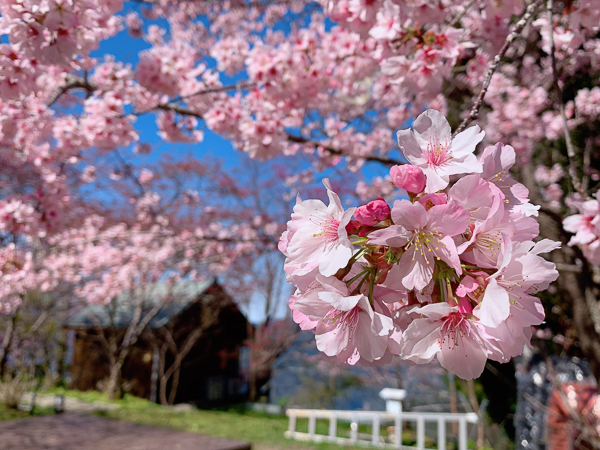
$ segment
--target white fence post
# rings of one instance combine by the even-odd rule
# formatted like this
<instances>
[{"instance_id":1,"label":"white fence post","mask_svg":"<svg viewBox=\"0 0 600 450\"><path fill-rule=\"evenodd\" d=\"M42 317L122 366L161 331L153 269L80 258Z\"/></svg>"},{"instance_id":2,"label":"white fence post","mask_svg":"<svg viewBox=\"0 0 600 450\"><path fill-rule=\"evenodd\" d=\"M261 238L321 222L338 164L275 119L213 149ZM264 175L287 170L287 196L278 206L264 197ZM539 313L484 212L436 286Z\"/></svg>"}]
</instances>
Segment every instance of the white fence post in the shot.
<instances>
[{"instance_id":1,"label":"white fence post","mask_svg":"<svg viewBox=\"0 0 600 450\"><path fill-rule=\"evenodd\" d=\"M425 448L425 435L424 418L421 416L417 418L417 448L420 450L424 450Z\"/></svg>"},{"instance_id":2,"label":"white fence post","mask_svg":"<svg viewBox=\"0 0 600 450\"><path fill-rule=\"evenodd\" d=\"M395 430L394 443L396 448L399 449L402 447L402 419L401 415L397 415L395 419Z\"/></svg>"},{"instance_id":3,"label":"white fence post","mask_svg":"<svg viewBox=\"0 0 600 450\"><path fill-rule=\"evenodd\" d=\"M290 411L289 420L289 425L288 430L292 438L294 437L296 429L296 412L294 411Z\"/></svg>"},{"instance_id":4,"label":"white fence post","mask_svg":"<svg viewBox=\"0 0 600 450\"><path fill-rule=\"evenodd\" d=\"M437 446L438 450L446 450L446 425L445 420L443 417L439 417L441 418L438 418L438 429Z\"/></svg>"},{"instance_id":5,"label":"white fence post","mask_svg":"<svg viewBox=\"0 0 600 450\"><path fill-rule=\"evenodd\" d=\"M350 438L352 443L356 443L358 439L358 420L355 414L352 416L351 429L351 436Z\"/></svg>"},{"instance_id":6,"label":"white fence post","mask_svg":"<svg viewBox=\"0 0 600 450\"><path fill-rule=\"evenodd\" d=\"M314 437L316 430L316 416L315 416L311 414L309 417L308 432L310 436L310 437Z\"/></svg>"},{"instance_id":7,"label":"white fence post","mask_svg":"<svg viewBox=\"0 0 600 450\"><path fill-rule=\"evenodd\" d=\"M372 444L375 446L379 446L380 430L380 419L379 415L374 414L373 416L372 429Z\"/></svg>"},{"instance_id":8,"label":"white fence post","mask_svg":"<svg viewBox=\"0 0 600 450\"><path fill-rule=\"evenodd\" d=\"M459 419L459 450L467 450L467 424L466 419L464 416L460 416Z\"/></svg>"},{"instance_id":9,"label":"white fence post","mask_svg":"<svg viewBox=\"0 0 600 450\"><path fill-rule=\"evenodd\" d=\"M330 417L329 428L329 441L331 442L335 442L337 438L337 416L334 412Z\"/></svg>"},{"instance_id":10,"label":"white fence post","mask_svg":"<svg viewBox=\"0 0 600 450\"><path fill-rule=\"evenodd\" d=\"M458 440L458 450L467 450L468 446L467 423L476 424L479 419L476 413L459 414L455 413L409 412L392 413L382 412L288 409L286 414L289 418L289 426L285 436L296 440L318 442L331 442L343 445L372 445L376 447L386 448L403 449L402 440L403 422L409 421L416 425L416 441L415 450L426 450L426 423L437 423L437 450L447 450L446 433L447 422L457 422L459 427ZM350 423L350 437L337 437L338 420L346 424ZM381 438L381 425L394 422L394 435ZM317 423L318 419L329 420L329 433L318 434ZM366 425L372 425L370 436L360 438L359 427L361 421ZM297 422L299 418L308 420L308 432L297 432Z\"/></svg>"}]
</instances>

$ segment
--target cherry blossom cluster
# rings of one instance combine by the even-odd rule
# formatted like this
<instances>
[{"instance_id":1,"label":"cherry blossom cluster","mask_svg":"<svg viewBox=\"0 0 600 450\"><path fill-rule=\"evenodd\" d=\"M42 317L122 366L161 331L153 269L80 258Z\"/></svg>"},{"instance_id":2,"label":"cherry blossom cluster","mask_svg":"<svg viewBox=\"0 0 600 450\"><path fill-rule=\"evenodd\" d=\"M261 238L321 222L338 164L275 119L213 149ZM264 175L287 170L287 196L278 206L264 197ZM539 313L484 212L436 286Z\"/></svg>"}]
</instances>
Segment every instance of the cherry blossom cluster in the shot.
<instances>
[{"instance_id":1,"label":"cherry blossom cluster","mask_svg":"<svg viewBox=\"0 0 600 450\"><path fill-rule=\"evenodd\" d=\"M97 1L55 0L26 0L22 1L0 1L0 33L8 35L15 50L22 53L29 59L43 63L70 67L78 57L86 57L90 51L95 49L100 41L116 33L120 26L120 18L114 14L123 8L123 0Z\"/></svg>"},{"instance_id":2,"label":"cherry blossom cluster","mask_svg":"<svg viewBox=\"0 0 600 450\"><path fill-rule=\"evenodd\" d=\"M380 364L389 361L393 354L419 365L437 358L443 367L465 379L477 378L482 372L487 359L504 362L520 354L532 335L532 327L544 322L544 310L540 301L534 294L547 288L558 276L555 266L539 255L560 247L559 243L550 240L532 241L538 236L537 207L529 202L527 189L511 177L509 171L515 162L515 150L501 143L485 148L478 157L473 152L485 135L477 125L453 136L447 120L440 112L430 109L419 116L411 128L397 132L398 143L409 164L393 166L390 171L391 184L407 192L404 198L395 201L391 207L381 198L356 208L345 209L328 180L324 180L329 202L297 199L291 219L278 247L286 256L285 269L288 279L297 289L289 303L295 320L304 330L314 330L318 350L348 363Z\"/></svg>"}]
</instances>

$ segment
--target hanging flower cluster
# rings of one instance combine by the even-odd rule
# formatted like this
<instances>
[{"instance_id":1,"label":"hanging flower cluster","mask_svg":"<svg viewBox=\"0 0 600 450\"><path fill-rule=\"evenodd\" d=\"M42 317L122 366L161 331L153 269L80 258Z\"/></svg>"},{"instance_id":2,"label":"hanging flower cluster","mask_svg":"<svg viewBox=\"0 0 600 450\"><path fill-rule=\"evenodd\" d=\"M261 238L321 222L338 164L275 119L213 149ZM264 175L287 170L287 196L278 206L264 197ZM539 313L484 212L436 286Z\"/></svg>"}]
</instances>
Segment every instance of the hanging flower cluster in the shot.
<instances>
[{"instance_id":1,"label":"hanging flower cluster","mask_svg":"<svg viewBox=\"0 0 600 450\"><path fill-rule=\"evenodd\" d=\"M446 117L431 108L416 118L413 129L398 131L398 143L410 164L392 167L390 174L393 185L405 191L407 195L390 206L381 198L359 207L345 210L328 180L323 180L329 199L329 206L318 200L298 200L278 246L286 257L285 269L288 279L297 289L289 302L295 321L305 330L314 330L318 350L348 363L380 364L389 361L393 354L418 365L437 358L443 367L462 378L471 379L481 375L487 359L504 362L520 354L532 335L532 327L544 321L542 302L532 295L548 287L558 276L555 266L538 255L560 247L558 243L547 240L532 242L538 235L537 208L528 202L528 189L510 177L509 170L515 162L515 152L512 147L499 144L485 148L478 158L473 153L485 134L476 125L453 137Z\"/></svg>"}]
</instances>

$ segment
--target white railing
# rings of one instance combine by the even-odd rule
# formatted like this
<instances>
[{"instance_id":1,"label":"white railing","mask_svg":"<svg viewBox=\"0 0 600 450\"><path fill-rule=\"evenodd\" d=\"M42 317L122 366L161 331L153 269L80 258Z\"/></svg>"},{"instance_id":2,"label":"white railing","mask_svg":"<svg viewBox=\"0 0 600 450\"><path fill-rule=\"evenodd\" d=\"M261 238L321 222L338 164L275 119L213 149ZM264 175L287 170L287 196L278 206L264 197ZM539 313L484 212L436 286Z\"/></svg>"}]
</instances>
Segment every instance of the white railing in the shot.
<instances>
[{"instance_id":1,"label":"white railing","mask_svg":"<svg viewBox=\"0 0 600 450\"><path fill-rule=\"evenodd\" d=\"M437 450L446 450L446 423L458 423L458 440L459 450L467 450L467 423L475 424L478 420L477 413L468 413L464 414L454 413L403 412L396 414L374 411L351 411L300 409L287 409L286 414L289 418L289 428L284 434L288 438L304 441L321 442L330 442L345 445L351 444L356 445L372 446L382 448L428 450L425 446L425 426L427 422L437 423ZM416 447L402 445L402 431L404 422L414 422L416 426ZM386 441L380 434L380 427L388 423L394 425L394 436ZM350 438L337 436L337 426L338 422L350 423ZM329 421L329 435L317 434L316 425L318 419L324 419ZM358 429L359 424L369 424L373 427L369 439L364 439L364 435L359 436ZM297 419L308 419L308 433L296 431Z\"/></svg>"}]
</instances>

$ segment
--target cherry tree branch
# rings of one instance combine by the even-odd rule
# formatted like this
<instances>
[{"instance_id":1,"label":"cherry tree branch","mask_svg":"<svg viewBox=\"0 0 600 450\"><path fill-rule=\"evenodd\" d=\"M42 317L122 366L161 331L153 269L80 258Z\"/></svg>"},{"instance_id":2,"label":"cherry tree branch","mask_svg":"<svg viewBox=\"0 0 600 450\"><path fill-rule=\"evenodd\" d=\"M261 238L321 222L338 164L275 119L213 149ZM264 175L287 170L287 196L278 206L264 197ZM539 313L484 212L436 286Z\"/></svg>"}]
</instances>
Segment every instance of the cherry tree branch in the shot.
<instances>
[{"instance_id":1,"label":"cherry tree branch","mask_svg":"<svg viewBox=\"0 0 600 450\"><path fill-rule=\"evenodd\" d=\"M273 5L283 5L293 3L294 0L253 0L240 4L230 5L229 9L232 10L248 8L262 8ZM136 3L147 5L155 5L161 3L157 0L156 1L150 0L132 0ZM218 5L222 0L194 0L200 3L204 3L208 5L213 6ZM190 0L180 0L181 4Z\"/></svg>"},{"instance_id":2,"label":"cherry tree branch","mask_svg":"<svg viewBox=\"0 0 600 450\"><path fill-rule=\"evenodd\" d=\"M243 83L231 85L226 85L218 87L205 89L188 95L175 97L172 101L177 102L191 98L197 96L209 94L227 92L233 90L237 90L253 88L256 83L252 83Z\"/></svg>"},{"instance_id":3,"label":"cherry tree branch","mask_svg":"<svg viewBox=\"0 0 600 450\"><path fill-rule=\"evenodd\" d=\"M331 154L336 155L351 157L351 155L347 155L341 150L330 146L324 145L317 141L313 141L309 139L286 132L288 141L293 143L313 145L316 149L321 148ZM203 119L203 115L172 103L163 104L157 105L156 109L167 111L171 111L183 115L185 115ZM357 159L361 159L372 162L376 162L391 166L405 164L403 161L392 158L381 156L371 155L373 156L359 157L354 157Z\"/></svg>"},{"instance_id":4,"label":"cherry tree branch","mask_svg":"<svg viewBox=\"0 0 600 450\"><path fill-rule=\"evenodd\" d=\"M67 75L66 82L50 99L47 104L48 107L50 107L64 94L71 90L76 89L84 89L87 93L91 93L96 90L96 87L91 84L87 81L87 77L81 78Z\"/></svg>"},{"instance_id":5,"label":"cherry tree branch","mask_svg":"<svg viewBox=\"0 0 600 450\"><path fill-rule=\"evenodd\" d=\"M563 92L560 86L555 51L555 44L553 26L553 0L548 0L547 5L550 42L551 52L550 50L551 63L551 67L553 79L553 84L557 99L558 107L563 124L568 159L569 163L567 172L569 176L572 185L575 190L582 195L586 195L581 183L577 174L577 170L575 164L575 149L571 137L564 106L563 99Z\"/></svg>"},{"instance_id":6,"label":"cherry tree branch","mask_svg":"<svg viewBox=\"0 0 600 450\"><path fill-rule=\"evenodd\" d=\"M470 0L463 8L461 12L454 17L446 26L444 29L444 31L449 28L454 27L466 14L471 7L472 7L476 0Z\"/></svg>"},{"instance_id":7,"label":"cherry tree branch","mask_svg":"<svg viewBox=\"0 0 600 450\"><path fill-rule=\"evenodd\" d=\"M378 156L374 155L370 156L362 157L347 155L342 152L342 150L332 147L324 145L317 141L313 141L300 136L293 135L287 132L287 137L290 142L302 144L308 144L313 146L316 148L321 148L332 154L337 155L349 157L353 157L357 159L364 159L365 161L376 162L391 166L396 165L400 165L405 164L405 162L392 158L382 156Z\"/></svg>"},{"instance_id":8,"label":"cherry tree branch","mask_svg":"<svg viewBox=\"0 0 600 450\"><path fill-rule=\"evenodd\" d=\"M484 99L494 74L500 65L502 59L512 44L522 31L541 4L543 0L536 0L528 6L521 17L511 28L511 30L506 39L503 46L493 60L485 74L483 84L480 92L473 104L472 108L468 116L462 122L453 134L453 137L464 130L471 122L477 118Z\"/></svg>"}]
</instances>

